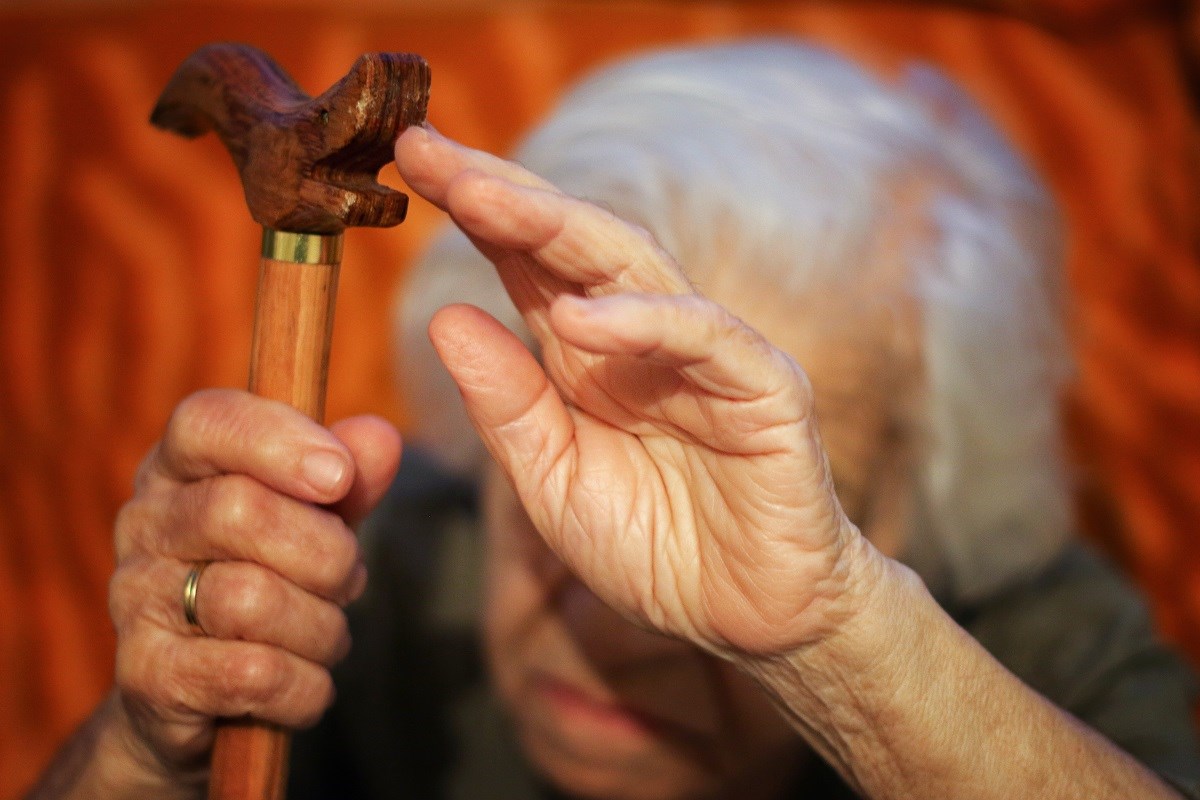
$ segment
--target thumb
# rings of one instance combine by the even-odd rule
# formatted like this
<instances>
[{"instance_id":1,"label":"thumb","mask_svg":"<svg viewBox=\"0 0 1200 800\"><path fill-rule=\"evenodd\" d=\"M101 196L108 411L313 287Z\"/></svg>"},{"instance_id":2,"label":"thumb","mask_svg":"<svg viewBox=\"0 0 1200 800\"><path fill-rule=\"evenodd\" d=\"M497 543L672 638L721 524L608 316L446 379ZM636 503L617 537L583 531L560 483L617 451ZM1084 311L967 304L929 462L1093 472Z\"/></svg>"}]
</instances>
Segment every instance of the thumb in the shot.
<instances>
[{"instance_id":1,"label":"thumb","mask_svg":"<svg viewBox=\"0 0 1200 800\"><path fill-rule=\"evenodd\" d=\"M331 432L346 445L353 457L356 469L353 483L345 496L333 508L352 527L370 512L385 494L395 476L399 463L402 446L400 435L394 426L382 418L374 416L358 416L342 420L330 426Z\"/></svg>"},{"instance_id":2,"label":"thumb","mask_svg":"<svg viewBox=\"0 0 1200 800\"><path fill-rule=\"evenodd\" d=\"M440 310L431 321L429 331L431 341L462 395L466 410L486 447L508 475L522 498L531 498L543 485L548 474L562 464L564 456L573 454L574 420L542 367L518 337L481 309L467 305L453 305Z\"/></svg>"}]
</instances>

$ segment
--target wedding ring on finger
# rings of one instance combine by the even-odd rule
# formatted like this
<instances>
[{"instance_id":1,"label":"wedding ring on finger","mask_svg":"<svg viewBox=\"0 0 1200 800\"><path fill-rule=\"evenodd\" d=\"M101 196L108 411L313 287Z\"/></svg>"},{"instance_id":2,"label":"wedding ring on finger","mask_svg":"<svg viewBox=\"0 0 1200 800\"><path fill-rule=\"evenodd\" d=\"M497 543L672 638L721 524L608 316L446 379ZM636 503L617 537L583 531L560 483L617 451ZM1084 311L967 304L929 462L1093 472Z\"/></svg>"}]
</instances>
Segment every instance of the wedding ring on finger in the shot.
<instances>
[{"instance_id":1,"label":"wedding ring on finger","mask_svg":"<svg viewBox=\"0 0 1200 800\"><path fill-rule=\"evenodd\" d=\"M199 621L197 610L197 593L200 577L211 562L205 561L199 561L193 563L186 577L183 589L182 602L185 619L194 634L202 636L208 635Z\"/></svg>"}]
</instances>

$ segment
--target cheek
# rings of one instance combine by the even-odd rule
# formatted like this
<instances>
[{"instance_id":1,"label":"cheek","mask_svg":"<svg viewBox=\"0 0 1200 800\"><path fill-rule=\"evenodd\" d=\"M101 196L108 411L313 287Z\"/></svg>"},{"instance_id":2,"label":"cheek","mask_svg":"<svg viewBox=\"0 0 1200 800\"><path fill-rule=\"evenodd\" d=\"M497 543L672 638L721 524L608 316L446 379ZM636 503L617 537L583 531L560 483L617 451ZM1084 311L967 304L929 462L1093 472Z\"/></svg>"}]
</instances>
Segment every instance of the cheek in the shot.
<instances>
[{"instance_id":1,"label":"cheek","mask_svg":"<svg viewBox=\"0 0 1200 800\"><path fill-rule=\"evenodd\" d=\"M552 616L549 604L567 574L529 525L518 521L507 525L491 527L488 534L484 587L483 632L485 651L494 681L503 699L513 703L522 677L529 669L535 656L541 660L548 656L547 635Z\"/></svg>"},{"instance_id":2,"label":"cheek","mask_svg":"<svg viewBox=\"0 0 1200 800\"><path fill-rule=\"evenodd\" d=\"M484 645L489 666L502 693L507 696L511 693L511 676L516 668L520 653L520 631L532 629L538 616L540 591L532 573L516 561L500 559L489 553L485 575L484 607L482 616Z\"/></svg>"},{"instance_id":3,"label":"cheek","mask_svg":"<svg viewBox=\"0 0 1200 800\"><path fill-rule=\"evenodd\" d=\"M736 741L730 743L730 750L741 753L744 760L748 763L775 755L803 752L806 748L803 742L757 684L727 663L721 663L717 668L721 675L724 692L727 719L724 727Z\"/></svg>"},{"instance_id":4,"label":"cheek","mask_svg":"<svg viewBox=\"0 0 1200 800\"><path fill-rule=\"evenodd\" d=\"M712 663L677 642L636 630L614 615L597 613L591 594L575 596L570 589L579 588L502 486L484 502L487 542L483 620L485 652L496 692L513 717L527 757L555 783L586 797L669 798L706 795L734 776L747 777L777 756L783 741L794 747L797 740L756 687L734 671ZM539 699L537 678L548 674L636 708L688 733L659 735L622 744L616 737L588 736L580 740L555 709Z\"/></svg>"}]
</instances>

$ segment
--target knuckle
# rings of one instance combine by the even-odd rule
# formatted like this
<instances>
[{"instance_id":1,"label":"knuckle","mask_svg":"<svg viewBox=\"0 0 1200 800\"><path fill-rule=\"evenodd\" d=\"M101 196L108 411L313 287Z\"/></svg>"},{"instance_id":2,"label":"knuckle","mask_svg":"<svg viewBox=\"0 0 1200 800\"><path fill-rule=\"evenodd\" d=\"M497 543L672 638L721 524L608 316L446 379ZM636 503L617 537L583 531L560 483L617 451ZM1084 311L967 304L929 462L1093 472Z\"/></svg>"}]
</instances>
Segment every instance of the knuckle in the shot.
<instances>
[{"instance_id":1,"label":"knuckle","mask_svg":"<svg viewBox=\"0 0 1200 800\"><path fill-rule=\"evenodd\" d=\"M198 468L209 469L213 460L220 461L229 457L230 452L238 452L252 439L252 435L262 424L251 411L247 394L229 389L205 389L188 396L177 405L168 421L162 440L157 449L157 461L169 475L189 475Z\"/></svg>"},{"instance_id":2,"label":"knuckle","mask_svg":"<svg viewBox=\"0 0 1200 800\"><path fill-rule=\"evenodd\" d=\"M331 667L344 659L350 653L351 641L347 617L338 609L333 614L327 626L327 634L324 639L328 644L328 650L320 662L326 666Z\"/></svg>"},{"instance_id":3,"label":"knuckle","mask_svg":"<svg viewBox=\"0 0 1200 800\"><path fill-rule=\"evenodd\" d=\"M127 625L132 616L132 612L136 605L136 598L141 593L137 590L134 575L134 569L128 566L117 568L109 579L108 592L108 607L110 618L118 631Z\"/></svg>"},{"instance_id":4,"label":"knuckle","mask_svg":"<svg viewBox=\"0 0 1200 800\"><path fill-rule=\"evenodd\" d=\"M255 639L253 632L267 621L275 618L281 610L277 594L270 578L264 570L247 565L235 570L228 570L222 579L221 586L210 591L209 595L221 605L219 617L235 621L241 638Z\"/></svg>"},{"instance_id":5,"label":"knuckle","mask_svg":"<svg viewBox=\"0 0 1200 800\"><path fill-rule=\"evenodd\" d=\"M296 714L293 724L297 729L307 729L317 725L325 711L333 704L336 694L332 678L327 670L316 668L303 681L304 685L301 690L302 704L297 707Z\"/></svg>"},{"instance_id":6,"label":"knuckle","mask_svg":"<svg viewBox=\"0 0 1200 800\"><path fill-rule=\"evenodd\" d=\"M643 244L657 251L659 247L658 241L651 231L643 225L631 222L625 222L631 234Z\"/></svg>"},{"instance_id":7,"label":"knuckle","mask_svg":"<svg viewBox=\"0 0 1200 800\"><path fill-rule=\"evenodd\" d=\"M169 629L169 625L164 625L172 610L171 603L180 599L172 590L178 588L175 583L179 576L177 566L173 561L147 556L126 560L111 575L108 585L108 611L119 636L123 630L133 630L138 623L144 621L161 629Z\"/></svg>"},{"instance_id":8,"label":"knuckle","mask_svg":"<svg viewBox=\"0 0 1200 800\"><path fill-rule=\"evenodd\" d=\"M314 578L319 592L324 596L344 602L350 602L347 594L349 590L348 582L362 558L359 544L355 536L339 521L337 527L330 535L319 537L318 552L314 560Z\"/></svg>"},{"instance_id":9,"label":"knuckle","mask_svg":"<svg viewBox=\"0 0 1200 800\"><path fill-rule=\"evenodd\" d=\"M162 448L171 452L189 452L201 437L203 432L211 427L218 416L218 397L225 393L221 390L204 389L187 396L176 406L168 421L162 443Z\"/></svg>"},{"instance_id":10,"label":"knuckle","mask_svg":"<svg viewBox=\"0 0 1200 800\"><path fill-rule=\"evenodd\" d=\"M117 562L120 563L130 558L144 541L147 524L147 513L142 503L136 498L124 503L116 514L113 530L114 534L114 546Z\"/></svg>"},{"instance_id":11,"label":"knuckle","mask_svg":"<svg viewBox=\"0 0 1200 800\"><path fill-rule=\"evenodd\" d=\"M163 442L159 441L154 444L139 464L135 473L133 484L135 492L140 494L150 486L160 454Z\"/></svg>"},{"instance_id":12,"label":"knuckle","mask_svg":"<svg viewBox=\"0 0 1200 800\"><path fill-rule=\"evenodd\" d=\"M169 491L158 491L139 494L122 505L114 518L113 531L114 553L118 564L150 554L164 553L173 549L172 534L177 532L171 521L178 496Z\"/></svg>"},{"instance_id":13,"label":"knuckle","mask_svg":"<svg viewBox=\"0 0 1200 800\"><path fill-rule=\"evenodd\" d=\"M115 660L114 682L123 694L146 701L163 697L167 688L175 683L166 674L170 671L164 668L164 656L154 637L144 630L135 630L119 637Z\"/></svg>"},{"instance_id":14,"label":"knuckle","mask_svg":"<svg viewBox=\"0 0 1200 800\"><path fill-rule=\"evenodd\" d=\"M288 665L280 652L268 647L239 647L232 650L221 664L215 678L217 690L228 697L239 699L247 713L257 711L278 695L281 688L287 681Z\"/></svg>"},{"instance_id":15,"label":"knuckle","mask_svg":"<svg viewBox=\"0 0 1200 800\"><path fill-rule=\"evenodd\" d=\"M246 532L262 526L273 510L272 495L265 487L248 477L240 475L223 475L205 481L201 503L207 531Z\"/></svg>"}]
</instances>

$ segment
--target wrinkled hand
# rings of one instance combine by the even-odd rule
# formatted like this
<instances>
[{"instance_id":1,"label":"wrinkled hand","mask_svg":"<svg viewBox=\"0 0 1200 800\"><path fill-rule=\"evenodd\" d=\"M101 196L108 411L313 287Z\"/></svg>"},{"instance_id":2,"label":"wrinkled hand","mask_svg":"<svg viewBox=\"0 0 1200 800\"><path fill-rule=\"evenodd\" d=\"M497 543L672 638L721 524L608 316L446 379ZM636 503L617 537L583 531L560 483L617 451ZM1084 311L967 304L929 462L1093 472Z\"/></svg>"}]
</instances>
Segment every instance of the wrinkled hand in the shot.
<instances>
[{"instance_id":1,"label":"wrinkled hand","mask_svg":"<svg viewBox=\"0 0 1200 800\"><path fill-rule=\"evenodd\" d=\"M349 639L342 607L361 593L367 580L356 540L347 523L373 506L391 480L399 455L399 435L383 420L363 417L344 421L329 431L285 405L238 392L214 390L193 395L178 406L162 439L140 467L135 495L120 512L115 532L118 566L110 587L110 608L118 639L116 675L120 706L135 737L161 765L181 772L206 762L214 737L213 718L247 715L293 728L314 724L334 696L328 668L347 652ZM195 561L212 561L200 579L196 611L207 636L194 633L184 619L181 600L186 573Z\"/></svg>"},{"instance_id":2,"label":"wrinkled hand","mask_svg":"<svg viewBox=\"0 0 1200 800\"><path fill-rule=\"evenodd\" d=\"M490 452L505 469L536 527L562 560L608 604L635 621L721 653L767 654L793 649L834 631L856 579L848 554L864 545L836 499L813 413L813 398L806 376L796 363L724 309L695 292L678 266L642 231L591 205L568 196L516 165L453 143L430 130L409 129L397 144L397 165L410 188L447 212L493 264L541 347L542 365L500 324L474 307L453 306L438 312L429 329L434 346L462 392L468 412Z\"/></svg>"}]
</instances>

